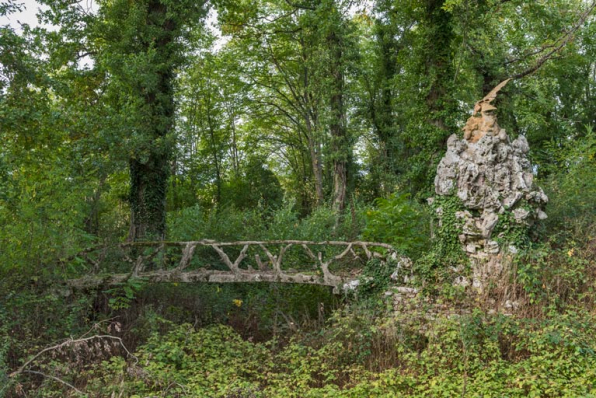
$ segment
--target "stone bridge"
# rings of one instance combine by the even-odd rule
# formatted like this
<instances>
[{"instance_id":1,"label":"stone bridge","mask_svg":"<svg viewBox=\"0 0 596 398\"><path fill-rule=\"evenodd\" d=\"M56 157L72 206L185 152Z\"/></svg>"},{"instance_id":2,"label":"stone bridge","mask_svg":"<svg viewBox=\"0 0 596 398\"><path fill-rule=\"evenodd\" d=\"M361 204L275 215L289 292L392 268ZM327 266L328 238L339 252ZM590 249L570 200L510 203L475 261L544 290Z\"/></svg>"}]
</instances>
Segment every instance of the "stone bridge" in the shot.
<instances>
[{"instance_id":1,"label":"stone bridge","mask_svg":"<svg viewBox=\"0 0 596 398\"><path fill-rule=\"evenodd\" d=\"M394 254L395 250L390 244L359 241L348 242L340 241L312 241L290 240L218 242L211 240L182 242L134 242L117 245L89 248L68 260L86 264L89 275L68 281L72 288L89 288L123 283L130 278L141 278L148 282L190 283L207 282L213 283L266 282L322 285L337 288L350 281L357 279L360 270L365 263L374 258L382 259Z\"/></svg>"}]
</instances>

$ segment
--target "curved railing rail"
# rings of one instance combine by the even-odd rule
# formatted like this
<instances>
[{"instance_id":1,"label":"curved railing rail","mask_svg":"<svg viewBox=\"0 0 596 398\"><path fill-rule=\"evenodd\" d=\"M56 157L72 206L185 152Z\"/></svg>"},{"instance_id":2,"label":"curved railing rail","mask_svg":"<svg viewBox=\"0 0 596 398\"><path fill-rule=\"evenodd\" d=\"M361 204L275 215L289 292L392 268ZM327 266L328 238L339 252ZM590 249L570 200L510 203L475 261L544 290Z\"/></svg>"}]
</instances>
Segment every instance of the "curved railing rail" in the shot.
<instances>
[{"instance_id":1,"label":"curved railing rail","mask_svg":"<svg viewBox=\"0 0 596 398\"><path fill-rule=\"evenodd\" d=\"M81 288L122 283L131 277L142 278L150 282L177 282L181 283L200 282L227 283L244 282L267 282L313 284L337 287L356 277L348 272L356 264L360 265L373 258L384 258L396 251L390 244L374 242L356 241L355 242L287 240L221 242L210 240L181 242L131 242L109 247L99 247L91 248L79 253L76 258L87 263L94 272L90 275L69 281L72 287ZM127 263L128 272L114 273L109 270L110 262L115 263L114 257L118 257L120 263ZM343 274L335 274L329 269L332 265L345 270ZM284 267L283 261L291 256L292 268ZM299 267L301 271L295 269L297 260L307 260L306 264ZM204 259L216 259L217 267ZM196 254L201 247L201 256Z\"/></svg>"}]
</instances>

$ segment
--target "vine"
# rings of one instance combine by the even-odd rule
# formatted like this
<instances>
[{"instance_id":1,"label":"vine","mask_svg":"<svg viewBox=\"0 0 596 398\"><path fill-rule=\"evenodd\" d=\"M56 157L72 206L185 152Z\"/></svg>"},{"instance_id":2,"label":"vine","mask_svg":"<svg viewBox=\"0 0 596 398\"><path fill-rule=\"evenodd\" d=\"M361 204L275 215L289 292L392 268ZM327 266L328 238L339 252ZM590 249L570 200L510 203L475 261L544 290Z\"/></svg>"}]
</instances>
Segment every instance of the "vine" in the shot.
<instances>
[{"instance_id":1,"label":"vine","mask_svg":"<svg viewBox=\"0 0 596 398\"><path fill-rule=\"evenodd\" d=\"M502 248L505 245L513 245L517 248L522 248L529 245L529 233L531 226L527 224L516 221L512 210L499 214L499 219L493 232L495 239ZM517 207L533 212L534 211L529 205L522 205Z\"/></svg>"},{"instance_id":2,"label":"vine","mask_svg":"<svg viewBox=\"0 0 596 398\"><path fill-rule=\"evenodd\" d=\"M467 259L459 241L459 236L462 232L462 221L456 217L456 213L465 209L460 199L455 195L448 196L439 196L435 198L431 205L433 216L433 231L432 246L430 251L416 263L415 272L426 280L433 280L442 279L441 274L450 266L458 266L463 264L467 264Z\"/></svg>"}]
</instances>

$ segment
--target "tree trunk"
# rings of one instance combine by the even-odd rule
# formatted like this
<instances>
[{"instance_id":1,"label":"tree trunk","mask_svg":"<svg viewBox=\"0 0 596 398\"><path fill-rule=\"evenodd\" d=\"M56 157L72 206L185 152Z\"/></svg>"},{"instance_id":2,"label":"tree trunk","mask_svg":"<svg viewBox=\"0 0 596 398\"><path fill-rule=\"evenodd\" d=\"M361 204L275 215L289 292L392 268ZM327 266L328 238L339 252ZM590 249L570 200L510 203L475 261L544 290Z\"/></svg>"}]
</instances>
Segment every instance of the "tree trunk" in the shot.
<instances>
[{"instance_id":1,"label":"tree trunk","mask_svg":"<svg viewBox=\"0 0 596 398\"><path fill-rule=\"evenodd\" d=\"M173 54L171 47L174 37L175 21L167 15L168 8L158 0L149 0L147 7L147 25L158 25L159 31L157 37L142 37L143 51L148 52L154 50L158 55L159 67L155 68L154 76L156 83L146 78L139 81L139 92L143 93L144 100L148 119L142 127L144 133L149 143L146 157L134 157L129 160L129 165L131 184L130 189L131 219L129 240L164 240L166 229L166 202L167 184L170 173L169 161L172 153L172 147L168 142L167 137L172 128L174 114L173 87L174 73L172 63Z\"/></svg>"},{"instance_id":2,"label":"tree trunk","mask_svg":"<svg viewBox=\"0 0 596 398\"><path fill-rule=\"evenodd\" d=\"M240 174L239 157L239 153L236 134L235 113L235 107L231 103L228 107L230 122L230 127L232 135L232 164L234 172L234 177L238 178Z\"/></svg>"},{"instance_id":3,"label":"tree trunk","mask_svg":"<svg viewBox=\"0 0 596 398\"><path fill-rule=\"evenodd\" d=\"M169 174L168 165L168 159L165 154L161 154L152 153L148 161L143 163L136 159L131 159L129 164L130 170L131 186L130 190L131 214L131 225L129 239L133 241L148 240L163 240L165 236L166 224L166 219L165 215L167 182Z\"/></svg>"},{"instance_id":4,"label":"tree trunk","mask_svg":"<svg viewBox=\"0 0 596 398\"><path fill-rule=\"evenodd\" d=\"M426 102L429 109L429 123L436 127L445 142L449 134L444 114L446 109L448 87L447 86L453 75L453 68L451 64L451 43L454 36L451 25L451 15L443 9L444 0L426 0L426 23L429 30L429 34L427 38L429 45L425 68L427 74L432 78L430 89L426 98Z\"/></svg>"},{"instance_id":5,"label":"tree trunk","mask_svg":"<svg viewBox=\"0 0 596 398\"><path fill-rule=\"evenodd\" d=\"M397 56L404 44L397 39L397 32L392 29L391 25L381 18L376 19L376 37L379 44L380 68L379 73L381 74L379 90L380 100L378 106L373 100L371 116L374 128L376 133L379 138L381 146L382 163L381 168L386 173L399 174L398 159L399 155L398 144L400 137L397 136L398 132L396 124L396 119L393 114L393 108L392 101L394 94L391 88L394 83L392 82L398 71L398 63Z\"/></svg>"},{"instance_id":6,"label":"tree trunk","mask_svg":"<svg viewBox=\"0 0 596 398\"><path fill-rule=\"evenodd\" d=\"M323 183L323 177L322 164L320 143L317 142L313 136L314 134L311 130L308 135L308 142L309 152L311 160L311 164L313 171L314 181L315 185L316 205L318 206L324 204ZM310 126L310 122L306 124Z\"/></svg>"},{"instance_id":7,"label":"tree trunk","mask_svg":"<svg viewBox=\"0 0 596 398\"><path fill-rule=\"evenodd\" d=\"M332 120L330 125L331 139L331 146L333 161L333 208L337 211L343 211L345 207L348 175L347 174L349 154L350 149L347 134L346 119L343 96L344 92L344 80L341 43L340 39L336 33L332 32L328 37L328 41L332 54L332 68L331 72L333 91L330 101Z\"/></svg>"},{"instance_id":8,"label":"tree trunk","mask_svg":"<svg viewBox=\"0 0 596 398\"><path fill-rule=\"evenodd\" d=\"M221 203L221 188L222 184L221 177L221 163L218 154L218 146L216 141L215 132L215 128L212 117L211 113L212 107L211 100L212 100L211 96L212 92L211 84L211 80L209 80L209 87L208 94L206 100L206 112L210 142L211 149L214 162L216 182L216 195L215 200L218 205ZM211 76L208 77L211 79Z\"/></svg>"},{"instance_id":9,"label":"tree trunk","mask_svg":"<svg viewBox=\"0 0 596 398\"><path fill-rule=\"evenodd\" d=\"M318 122L317 117L318 113L312 100L312 96L311 92L309 70L307 66L309 61L307 53L306 43L303 37L300 37L301 57L303 62L302 71L302 80L303 90L302 94L296 96L297 102L302 104L302 110L304 123L306 131L306 135L315 187L316 206L320 206L324 203L323 182L323 169L321 147L320 140L317 139L317 132Z\"/></svg>"}]
</instances>

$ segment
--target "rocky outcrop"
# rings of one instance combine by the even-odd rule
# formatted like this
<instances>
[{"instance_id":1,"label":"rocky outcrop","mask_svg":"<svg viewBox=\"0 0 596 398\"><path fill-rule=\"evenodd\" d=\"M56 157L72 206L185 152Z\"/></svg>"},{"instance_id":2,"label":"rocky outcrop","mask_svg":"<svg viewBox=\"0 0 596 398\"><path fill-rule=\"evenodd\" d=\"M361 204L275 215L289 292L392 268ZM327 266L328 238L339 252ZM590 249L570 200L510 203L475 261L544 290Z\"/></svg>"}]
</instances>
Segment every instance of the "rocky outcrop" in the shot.
<instances>
[{"instance_id":1,"label":"rocky outcrop","mask_svg":"<svg viewBox=\"0 0 596 398\"><path fill-rule=\"evenodd\" d=\"M455 196L461 201L462 209L454 214L461 226L461 233L459 237L463 250L472 258L476 285L481 285L486 278L501 272L503 265L503 256L517 250L514 244L504 231L494 234L499 222L513 223L521 227L529 227L537 220L547 218L544 207L549 200L542 189L536 186L531 164L528 158L529 146L524 135L511 141L505 130L499 127L494 113L496 109L491 103L496 97L497 91L505 85L506 80L482 100L475 104L475 112L479 112L470 117L464 128L464 137L460 138L454 134L448 138L446 154L439 164L435 181L435 193L440 196ZM438 214L441 219L443 210L438 208Z\"/></svg>"}]
</instances>

